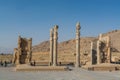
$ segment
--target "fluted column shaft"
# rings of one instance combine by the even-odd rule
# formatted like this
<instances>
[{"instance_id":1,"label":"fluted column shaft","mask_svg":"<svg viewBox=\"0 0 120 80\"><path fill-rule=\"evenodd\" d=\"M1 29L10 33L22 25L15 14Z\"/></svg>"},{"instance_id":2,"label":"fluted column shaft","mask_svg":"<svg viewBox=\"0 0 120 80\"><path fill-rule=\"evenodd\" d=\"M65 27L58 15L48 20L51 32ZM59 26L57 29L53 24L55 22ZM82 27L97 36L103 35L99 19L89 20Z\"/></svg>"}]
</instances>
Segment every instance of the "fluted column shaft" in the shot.
<instances>
[{"instance_id":1,"label":"fluted column shaft","mask_svg":"<svg viewBox=\"0 0 120 80\"><path fill-rule=\"evenodd\" d=\"M54 64L53 63L53 29L50 29L50 65Z\"/></svg>"},{"instance_id":2,"label":"fluted column shaft","mask_svg":"<svg viewBox=\"0 0 120 80\"><path fill-rule=\"evenodd\" d=\"M77 23L76 26L76 65L74 66L79 67L80 67L80 23Z\"/></svg>"},{"instance_id":3,"label":"fluted column shaft","mask_svg":"<svg viewBox=\"0 0 120 80\"><path fill-rule=\"evenodd\" d=\"M57 66L57 56L58 52L57 54L58 42L58 27L59 26L55 25L54 30L54 43L53 56L53 66Z\"/></svg>"}]
</instances>

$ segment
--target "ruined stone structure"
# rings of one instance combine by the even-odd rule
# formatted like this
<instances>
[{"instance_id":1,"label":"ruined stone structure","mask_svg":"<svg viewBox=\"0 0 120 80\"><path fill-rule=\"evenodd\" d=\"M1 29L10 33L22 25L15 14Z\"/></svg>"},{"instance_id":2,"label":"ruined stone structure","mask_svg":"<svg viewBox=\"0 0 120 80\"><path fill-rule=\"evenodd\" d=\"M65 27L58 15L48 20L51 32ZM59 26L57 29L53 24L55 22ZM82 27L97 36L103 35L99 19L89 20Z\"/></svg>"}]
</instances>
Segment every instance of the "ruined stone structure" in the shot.
<instances>
[{"instance_id":1,"label":"ruined stone structure","mask_svg":"<svg viewBox=\"0 0 120 80\"><path fill-rule=\"evenodd\" d=\"M110 63L111 61L111 52L110 48L111 50L110 41L110 37L108 36L104 36L101 34L100 33L98 40L93 42L92 40L91 45L91 65L96 64L106 63Z\"/></svg>"},{"instance_id":2,"label":"ruined stone structure","mask_svg":"<svg viewBox=\"0 0 120 80\"><path fill-rule=\"evenodd\" d=\"M97 64L97 49L96 51L97 47L96 49L97 43L97 42L92 41L91 44L91 49L90 47L91 51L90 55L91 63L89 64L94 65L92 64Z\"/></svg>"},{"instance_id":3,"label":"ruined stone structure","mask_svg":"<svg viewBox=\"0 0 120 80\"><path fill-rule=\"evenodd\" d=\"M19 36L18 41L18 48L15 48L14 50L13 59L13 63L18 64L29 64L31 60L32 54L32 38L28 39L24 38L21 38L21 36Z\"/></svg>"},{"instance_id":4,"label":"ruined stone structure","mask_svg":"<svg viewBox=\"0 0 120 80\"><path fill-rule=\"evenodd\" d=\"M91 42L91 54L90 52L91 56L91 65L92 65L94 60L93 57L93 42Z\"/></svg>"},{"instance_id":5,"label":"ruined stone structure","mask_svg":"<svg viewBox=\"0 0 120 80\"><path fill-rule=\"evenodd\" d=\"M97 64L104 63L110 63L111 61L111 54L110 47L111 49L110 44L110 37L108 36L103 37L101 33L99 36L99 40L97 42Z\"/></svg>"},{"instance_id":6,"label":"ruined stone structure","mask_svg":"<svg viewBox=\"0 0 120 80\"><path fill-rule=\"evenodd\" d=\"M17 65L16 70L19 71L24 70L28 71L35 70L67 70L68 68L67 66L63 66L61 65L66 65L70 64L71 65L75 65L76 68L80 68L79 67L90 70L105 70L109 71L114 70L116 70L120 67L116 68L116 65L112 64L110 64L111 62L111 48L110 37L105 35L100 34L98 38L91 38L90 40L86 39L89 41L83 40L84 39L80 38L80 31L81 27L79 21L76 25L76 36L75 40L73 40L71 45L69 45L70 43L70 41L67 41L66 44L60 46L58 51L58 25L56 25L51 29L50 30L50 39L48 42L47 48L49 44L49 51L51 52L43 52L37 53L38 55L37 54L38 59L41 59L37 61L36 57L36 53L33 55L30 54L32 54L32 38L28 39L24 38L21 38L19 35L18 42L18 48L15 48L14 51L14 57L13 62L17 64L26 64L24 65ZM35 58L32 58L32 60L36 60L34 66L32 66L31 58L31 56L33 56ZM46 64L48 65L49 63L49 66L40 66L41 64L46 65ZM40 57L38 57L41 53L42 56ZM71 49L72 50L68 52L69 49ZM31 65L27 65L30 63L31 61ZM83 47L83 43L84 45L86 47ZM88 47L90 49L85 49ZM59 50L59 54L58 56L58 52ZM35 65L37 67L34 67ZM65 49L60 49L63 48ZM101 64L104 63L106 64ZM64 46L66 47L63 47ZM67 47L69 48L66 48ZM94 64L96 65L93 65ZM59 66L60 65L62 66ZM28 67L25 67L26 66ZM34 56L35 55L35 57Z\"/></svg>"},{"instance_id":7,"label":"ruined stone structure","mask_svg":"<svg viewBox=\"0 0 120 80\"><path fill-rule=\"evenodd\" d=\"M80 67L80 27L81 29L79 21L76 25L76 62L75 66L78 67Z\"/></svg>"},{"instance_id":8,"label":"ruined stone structure","mask_svg":"<svg viewBox=\"0 0 120 80\"><path fill-rule=\"evenodd\" d=\"M49 64L53 66L36 66L36 60L34 63L31 61L32 51L31 52L32 48L32 38L28 39L24 38L21 38L19 35L18 42L18 48L15 48L14 57L13 62L17 64L24 64L22 65L17 65L15 69L15 71L47 71L45 70L49 71L47 70L52 71L56 71L54 70L59 71L63 71L67 70L66 71L69 69L65 66L57 66L57 49L58 41L57 43L58 37L58 27L56 24L55 27L52 29L50 31L50 61L48 61L52 64ZM53 31L54 28L54 32Z\"/></svg>"}]
</instances>

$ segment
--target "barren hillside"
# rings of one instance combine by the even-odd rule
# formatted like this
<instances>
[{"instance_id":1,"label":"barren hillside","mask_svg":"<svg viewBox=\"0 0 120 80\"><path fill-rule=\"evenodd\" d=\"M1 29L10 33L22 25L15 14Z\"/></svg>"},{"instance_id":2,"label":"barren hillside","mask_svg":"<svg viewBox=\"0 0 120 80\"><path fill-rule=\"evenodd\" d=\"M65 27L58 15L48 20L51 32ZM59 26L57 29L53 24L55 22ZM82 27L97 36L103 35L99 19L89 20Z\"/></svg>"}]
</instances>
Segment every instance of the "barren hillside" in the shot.
<instances>
[{"instance_id":1,"label":"barren hillside","mask_svg":"<svg viewBox=\"0 0 120 80\"><path fill-rule=\"evenodd\" d=\"M110 36L111 40L111 46L116 49L116 50L120 52L120 30L113 30L115 31L111 31L102 35L106 36L106 35Z\"/></svg>"},{"instance_id":2,"label":"barren hillside","mask_svg":"<svg viewBox=\"0 0 120 80\"><path fill-rule=\"evenodd\" d=\"M63 53L63 52L66 53L72 53L70 52L74 53L75 51L75 41L73 38L72 40L64 41L65 42L60 42L58 46L58 52ZM106 35L110 36L111 40L111 46L117 50L120 51L120 43L119 45L120 41L120 30L116 30L106 33L104 33L103 36L107 36ZM96 40L97 40L97 36L96 38L94 37L86 37L84 38L85 37L81 38L81 42L80 43L81 47L81 51L84 52L85 51L89 52L90 44L91 41ZM49 41L44 41L46 42L43 42L38 45L33 46L33 52L48 52L49 50Z\"/></svg>"},{"instance_id":3,"label":"barren hillside","mask_svg":"<svg viewBox=\"0 0 120 80\"><path fill-rule=\"evenodd\" d=\"M75 59L75 54L76 56L75 51L76 43L74 39L72 39L67 41L61 42L58 44L58 61L64 61L62 62L67 61L73 61L74 63ZM97 37L82 37L80 41L80 47L81 45L80 49L81 59L81 63L86 64L90 64L90 44L92 40L93 42L97 40L99 38ZM33 59L38 60L49 60L49 49L50 51L49 47L50 43L49 45L49 41L44 41L46 42L43 42L35 46L33 46ZM119 45L120 41L120 30L116 30L106 33L104 33L103 36L108 36L106 35L110 36L111 40L111 45L114 50L114 56L118 56L119 53L120 55L119 51L120 53L120 43Z\"/></svg>"},{"instance_id":4,"label":"barren hillside","mask_svg":"<svg viewBox=\"0 0 120 80\"><path fill-rule=\"evenodd\" d=\"M76 46L75 42L76 43L74 39L72 39L67 41L61 42L58 44L58 51L60 54L65 53L73 53L74 55L75 51L75 44ZM81 52L85 52L86 51L90 52L90 45L91 41L92 41L97 39L94 37L84 37L80 39L82 40L80 42L81 48ZM41 44L34 46L33 47L33 52L49 52L50 48L49 50L49 44L50 46L49 41L44 41L46 42L42 42Z\"/></svg>"}]
</instances>

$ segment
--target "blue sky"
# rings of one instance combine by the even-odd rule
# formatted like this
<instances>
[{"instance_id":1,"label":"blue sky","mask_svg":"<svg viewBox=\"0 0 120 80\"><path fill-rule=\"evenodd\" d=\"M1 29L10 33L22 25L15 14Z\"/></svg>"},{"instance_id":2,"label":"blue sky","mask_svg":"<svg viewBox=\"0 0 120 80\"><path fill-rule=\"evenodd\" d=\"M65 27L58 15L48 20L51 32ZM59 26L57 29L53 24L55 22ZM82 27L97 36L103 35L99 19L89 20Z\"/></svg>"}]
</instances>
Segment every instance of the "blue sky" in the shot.
<instances>
[{"instance_id":1,"label":"blue sky","mask_svg":"<svg viewBox=\"0 0 120 80\"><path fill-rule=\"evenodd\" d=\"M75 26L78 21L81 23L81 36L96 36L100 33L104 33L112 30L119 29L120 29L120 0L0 0L0 47L6 48L10 48L12 49L17 46L17 41L18 35L20 35L27 38L32 37L33 39L33 45L38 44L43 41L45 40L49 40L49 29L53 27L55 24L59 25L59 42L75 38Z\"/></svg>"}]
</instances>

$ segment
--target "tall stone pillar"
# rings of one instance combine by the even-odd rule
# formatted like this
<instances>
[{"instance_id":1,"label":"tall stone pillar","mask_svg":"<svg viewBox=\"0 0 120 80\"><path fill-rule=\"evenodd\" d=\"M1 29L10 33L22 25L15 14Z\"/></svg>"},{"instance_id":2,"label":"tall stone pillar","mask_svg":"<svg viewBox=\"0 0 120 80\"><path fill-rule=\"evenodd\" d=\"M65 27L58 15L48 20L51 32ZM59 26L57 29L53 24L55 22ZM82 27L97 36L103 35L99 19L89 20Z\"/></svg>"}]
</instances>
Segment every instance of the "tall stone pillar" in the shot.
<instances>
[{"instance_id":1,"label":"tall stone pillar","mask_svg":"<svg viewBox=\"0 0 120 80\"><path fill-rule=\"evenodd\" d=\"M53 29L50 29L50 61L49 65L52 65L53 63Z\"/></svg>"},{"instance_id":2,"label":"tall stone pillar","mask_svg":"<svg viewBox=\"0 0 120 80\"><path fill-rule=\"evenodd\" d=\"M28 41L28 51L31 51L32 49L32 39L31 37Z\"/></svg>"},{"instance_id":3,"label":"tall stone pillar","mask_svg":"<svg viewBox=\"0 0 120 80\"><path fill-rule=\"evenodd\" d=\"M21 50L21 44L22 40L20 35L18 38L18 48L15 49L15 52L17 55L16 63L17 65L20 64L20 60Z\"/></svg>"},{"instance_id":4,"label":"tall stone pillar","mask_svg":"<svg viewBox=\"0 0 120 80\"><path fill-rule=\"evenodd\" d=\"M107 40L107 49L108 47L107 52L107 60L108 58L107 62L110 63L111 63L111 52L110 41L110 37L108 35Z\"/></svg>"},{"instance_id":5,"label":"tall stone pillar","mask_svg":"<svg viewBox=\"0 0 120 80\"><path fill-rule=\"evenodd\" d=\"M111 63L111 51L109 47L108 50L108 63Z\"/></svg>"},{"instance_id":6,"label":"tall stone pillar","mask_svg":"<svg viewBox=\"0 0 120 80\"><path fill-rule=\"evenodd\" d=\"M93 42L91 42L91 65L93 65Z\"/></svg>"},{"instance_id":7,"label":"tall stone pillar","mask_svg":"<svg viewBox=\"0 0 120 80\"><path fill-rule=\"evenodd\" d=\"M31 38L29 39L28 40L28 55L27 53L28 57L28 63L30 63L32 58L32 38Z\"/></svg>"},{"instance_id":8,"label":"tall stone pillar","mask_svg":"<svg viewBox=\"0 0 120 80\"><path fill-rule=\"evenodd\" d=\"M80 27L81 29L79 21L76 25L76 62L75 66L78 67L80 67Z\"/></svg>"},{"instance_id":9,"label":"tall stone pillar","mask_svg":"<svg viewBox=\"0 0 120 80\"><path fill-rule=\"evenodd\" d=\"M101 59L100 48L100 41L98 39L97 44L97 64L100 64L101 63Z\"/></svg>"},{"instance_id":10,"label":"tall stone pillar","mask_svg":"<svg viewBox=\"0 0 120 80\"><path fill-rule=\"evenodd\" d=\"M58 41L58 25L55 25L54 30L54 43L53 56L53 66L57 66L57 53Z\"/></svg>"}]
</instances>

